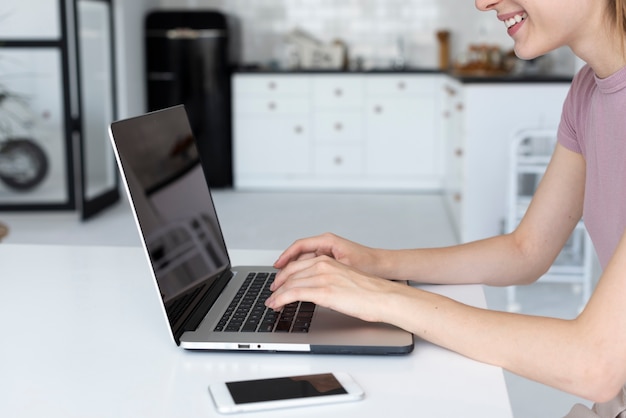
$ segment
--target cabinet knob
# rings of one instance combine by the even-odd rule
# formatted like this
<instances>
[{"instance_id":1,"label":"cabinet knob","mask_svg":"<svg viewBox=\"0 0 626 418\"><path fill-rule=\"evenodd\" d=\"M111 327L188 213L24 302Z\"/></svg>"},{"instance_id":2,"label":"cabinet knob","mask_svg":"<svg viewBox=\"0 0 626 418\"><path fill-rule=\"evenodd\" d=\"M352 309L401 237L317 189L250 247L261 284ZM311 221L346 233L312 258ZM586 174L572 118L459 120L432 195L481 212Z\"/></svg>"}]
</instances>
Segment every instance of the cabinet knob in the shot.
<instances>
[{"instance_id":1,"label":"cabinet knob","mask_svg":"<svg viewBox=\"0 0 626 418\"><path fill-rule=\"evenodd\" d=\"M457 103L456 108L457 111L463 111L464 109L464 105L461 103Z\"/></svg>"},{"instance_id":2,"label":"cabinet knob","mask_svg":"<svg viewBox=\"0 0 626 418\"><path fill-rule=\"evenodd\" d=\"M274 81L270 81L268 84L268 89L273 90L275 90L277 86L275 82Z\"/></svg>"},{"instance_id":3,"label":"cabinet knob","mask_svg":"<svg viewBox=\"0 0 626 418\"><path fill-rule=\"evenodd\" d=\"M343 90L340 88L336 88L334 92L335 96L340 97L343 95Z\"/></svg>"},{"instance_id":4,"label":"cabinet knob","mask_svg":"<svg viewBox=\"0 0 626 418\"><path fill-rule=\"evenodd\" d=\"M453 196L453 198L455 202L459 202L462 201L462 197L461 193L455 193Z\"/></svg>"},{"instance_id":5,"label":"cabinet knob","mask_svg":"<svg viewBox=\"0 0 626 418\"><path fill-rule=\"evenodd\" d=\"M340 156L336 156L333 160L334 164L337 165L342 165L343 163L343 158Z\"/></svg>"},{"instance_id":6,"label":"cabinet knob","mask_svg":"<svg viewBox=\"0 0 626 418\"><path fill-rule=\"evenodd\" d=\"M335 122L334 128L336 131L340 131L343 130L343 124L341 122L337 122L336 124Z\"/></svg>"},{"instance_id":7,"label":"cabinet knob","mask_svg":"<svg viewBox=\"0 0 626 418\"><path fill-rule=\"evenodd\" d=\"M446 111L443 113L443 117L447 119L451 117L451 113L450 111Z\"/></svg>"},{"instance_id":8,"label":"cabinet knob","mask_svg":"<svg viewBox=\"0 0 626 418\"><path fill-rule=\"evenodd\" d=\"M406 88L406 83L404 81L400 81L399 83L398 81L397 88L400 90L405 90Z\"/></svg>"},{"instance_id":9,"label":"cabinet knob","mask_svg":"<svg viewBox=\"0 0 626 418\"><path fill-rule=\"evenodd\" d=\"M454 154L458 157L462 157L463 155L463 149L461 148L456 148Z\"/></svg>"},{"instance_id":10,"label":"cabinet knob","mask_svg":"<svg viewBox=\"0 0 626 418\"><path fill-rule=\"evenodd\" d=\"M275 102L269 102L268 105L268 109L271 111L275 110L276 108L277 107Z\"/></svg>"},{"instance_id":11,"label":"cabinet knob","mask_svg":"<svg viewBox=\"0 0 626 418\"><path fill-rule=\"evenodd\" d=\"M378 105L374 106L374 112L377 114L381 114L383 111L383 107L381 105Z\"/></svg>"},{"instance_id":12,"label":"cabinet knob","mask_svg":"<svg viewBox=\"0 0 626 418\"><path fill-rule=\"evenodd\" d=\"M302 126L298 125L294 127L294 131L296 134L300 134L304 131L303 130Z\"/></svg>"}]
</instances>

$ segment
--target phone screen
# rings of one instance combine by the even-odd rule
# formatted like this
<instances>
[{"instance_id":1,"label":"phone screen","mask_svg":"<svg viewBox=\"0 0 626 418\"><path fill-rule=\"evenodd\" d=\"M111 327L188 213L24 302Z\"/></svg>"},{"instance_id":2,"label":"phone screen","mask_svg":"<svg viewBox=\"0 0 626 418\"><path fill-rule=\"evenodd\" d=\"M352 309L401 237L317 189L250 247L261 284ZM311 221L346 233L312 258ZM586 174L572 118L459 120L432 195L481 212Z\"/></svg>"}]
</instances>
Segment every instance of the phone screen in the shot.
<instances>
[{"instance_id":1,"label":"phone screen","mask_svg":"<svg viewBox=\"0 0 626 418\"><path fill-rule=\"evenodd\" d=\"M226 385L235 403L240 404L281 400L345 394L348 392L345 389L332 373L319 374L255 380L232 382L227 382Z\"/></svg>"}]
</instances>

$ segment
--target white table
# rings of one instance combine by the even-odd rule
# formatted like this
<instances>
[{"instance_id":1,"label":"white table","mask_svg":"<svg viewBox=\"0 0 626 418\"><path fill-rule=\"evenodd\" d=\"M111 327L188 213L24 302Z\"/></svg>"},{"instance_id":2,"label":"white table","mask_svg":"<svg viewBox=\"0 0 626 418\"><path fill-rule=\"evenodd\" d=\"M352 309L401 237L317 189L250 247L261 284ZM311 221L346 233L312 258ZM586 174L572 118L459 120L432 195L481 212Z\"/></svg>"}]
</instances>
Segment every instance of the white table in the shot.
<instances>
[{"instance_id":1,"label":"white table","mask_svg":"<svg viewBox=\"0 0 626 418\"><path fill-rule=\"evenodd\" d=\"M374 417L400 416L505 418L513 416L501 369L476 362L423 341L417 341L413 354L399 357L286 354L189 352L179 348L171 341L142 250L134 247L79 247L0 244L0 277L2 288L0 308L0 417L204 417L218 416L207 391L209 382L334 371L347 371L358 381L366 392L366 398L359 402L245 415L251 417ZM427 288L477 307L486 305L481 286L433 286ZM231 252L233 264L270 264L278 252L243 250Z\"/></svg>"}]
</instances>

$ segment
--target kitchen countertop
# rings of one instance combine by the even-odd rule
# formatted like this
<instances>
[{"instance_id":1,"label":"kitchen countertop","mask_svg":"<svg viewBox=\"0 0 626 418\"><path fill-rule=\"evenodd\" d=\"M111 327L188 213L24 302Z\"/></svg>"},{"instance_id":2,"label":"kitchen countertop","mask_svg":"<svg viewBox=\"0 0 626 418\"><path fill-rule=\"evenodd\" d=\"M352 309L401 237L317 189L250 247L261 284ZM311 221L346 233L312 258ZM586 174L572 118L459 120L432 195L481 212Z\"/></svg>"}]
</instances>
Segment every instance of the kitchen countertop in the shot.
<instances>
[{"instance_id":1,"label":"kitchen countertop","mask_svg":"<svg viewBox=\"0 0 626 418\"><path fill-rule=\"evenodd\" d=\"M438 74L443 72L441 70L433 68L422 68L414 67L404 69L382 68L376 68L360 70L311 69L274 69L259 67L261 68L247 68L236 68L234 73L278 74Z\"/></svg>"},{"instance_id":2,"label":"kitchen countertop","mask_svg":"<svg viewBox=\"0 0 626 418\"><path fill-rule=\"evenodd\" d=\"M570 83L573 77L570 75L543 73L535 74L515 74L493 75L471 74L456 74L452 72L447 73L464 84L477 84L500 83L566 83Z\"/></svg>"},{"instance_id":3,"label":"kitchen countertop","mask_svg":"<svg viewBox=\"0 0 626 418\"><path fill-rule=\"evenodd\" d=\"M383 68L378 68L363 70L351 70L347 71L341 70L311 69L278 69L241 67L234 70L234 73L249 74L272 74L276 75L303 74L409 74L447 74L464 84L487 83L548 83L561 82L568 83L572 81L572 76L559 74L510 74L500 75L478 74L460 74L450 71L444 71L434 68L426 68L412 67L403 69Z\"/></svg>"}]
</instances>

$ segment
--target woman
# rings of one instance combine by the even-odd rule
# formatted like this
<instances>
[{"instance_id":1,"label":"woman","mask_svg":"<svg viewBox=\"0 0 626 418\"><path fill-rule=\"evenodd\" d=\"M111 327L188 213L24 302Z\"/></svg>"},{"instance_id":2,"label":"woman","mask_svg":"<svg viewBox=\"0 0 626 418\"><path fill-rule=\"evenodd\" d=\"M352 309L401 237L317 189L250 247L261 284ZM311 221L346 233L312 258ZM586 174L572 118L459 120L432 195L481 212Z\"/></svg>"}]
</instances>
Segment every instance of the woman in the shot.
<instances>
[{"instance_id":1,"label":"woman","mask_svg":"<svg viewBox=\"0 0 626 418\"><path fill-rule=\"evenodd\" d=\"M558 143L544 177L524 218L517 229L509 234L447 248L404 250L385 250L368 248L330 234L297 241L280 256L275 265L280 271L273 286L274 293L265 304L276 310L295 300L307 300L365 320L387 322L411 331L417 336L477 360L503 367L515 373L599 403L594 408L597 415L615 417L626 409L622 401L626 379L626 153L626 0L475 0L481 11L495 11L515 43L516 54L522 59L531 59L565 45L588 64L575 77L565 104L558 132ZM603 268L603 273L586 309L574 320L564 320L477 309L415 288L407 288L381 277L432 283L480 283L499 286L532 283L548 270L582 216L585 221Z\"/></svg>"}]
</instances>

